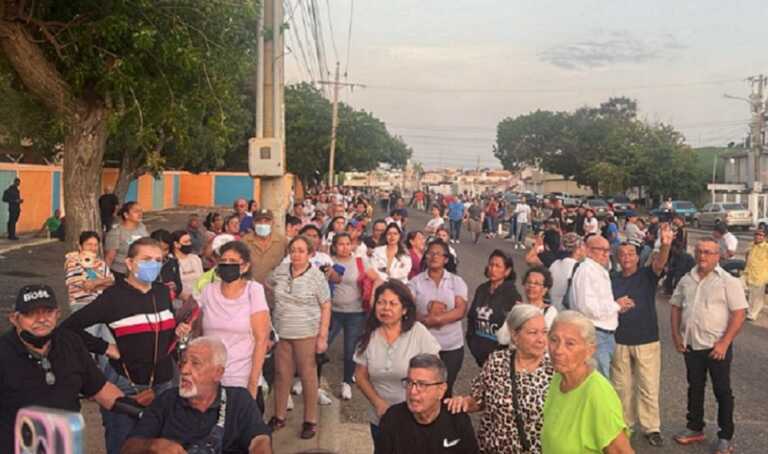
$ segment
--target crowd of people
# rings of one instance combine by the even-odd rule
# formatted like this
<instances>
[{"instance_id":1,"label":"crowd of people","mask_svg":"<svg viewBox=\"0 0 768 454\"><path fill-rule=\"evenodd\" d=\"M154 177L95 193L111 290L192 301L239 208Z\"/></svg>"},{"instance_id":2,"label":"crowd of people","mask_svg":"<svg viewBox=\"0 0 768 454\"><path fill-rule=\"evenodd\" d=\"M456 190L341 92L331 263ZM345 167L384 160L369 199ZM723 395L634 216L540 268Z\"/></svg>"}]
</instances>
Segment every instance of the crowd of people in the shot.
<instances>
[{"instance_id":1,"label":"crowd of people","mask_svg":"<svg viewBox=\"0 0 768 454\"><path fill-rule=\"evenodd\" d=\"M709 373L718 405L718 454L733 452L733 395L730 384L732 344L746 318L758 318L768 277L768 243L759 229L744 268L750 302L740 281L729 273L735 247L722 228L698 243L690 256L684 218L643 220L633 211L621 222L611 214L599 220L587 206L567 211L558 200L532 207L523 199L511 204L494 197L415 195L409 206L397 191L380 200L384 216L375 216L376 195L340 188L312 191L293 203L284 219L246 199L235 200L231 212L193 213L178 231L146 229L141 204L102 198L102 232L81 232L78 250L67 254L64 267L70 315L57 326L61 312L50 286L22 287L11 320L14 328L0 339L0 452L12 452L14 416L21 406L41 405L78 412L80 395L93 398L101 406L107 454L153 452L271 453L270 435L277 430L295 430L300 438L311 439L321 430L318 405L334 405L331 395L350 401L356 388L370 404L368 419L376 454L447 453L632 453L631 434L639 432L652 447L664 446L659 406L662 356L655 297L662 278L672 306L672 338L685 363L689 388L686 429L673 438L685 445L704 440L704 384ZM506 234L512 251L503 243L489 255L484 272L487 281L471 290L460 273L458 249L465 223L472 243ZM480 369L468 390L457 389L456 380L463 365L465 345ZM332 359L343 364L342 382L328 385L321 366ZM304 401L301 427L285 428L297 394ZM431 216L424 226L409 215L408 209L426 210ZM331 359L326 351L342 335L341 357ZM482 413L477 433L467 413ZM516 272L514 258L523 260L528 268Z\"/></svg>"}]
</instances>

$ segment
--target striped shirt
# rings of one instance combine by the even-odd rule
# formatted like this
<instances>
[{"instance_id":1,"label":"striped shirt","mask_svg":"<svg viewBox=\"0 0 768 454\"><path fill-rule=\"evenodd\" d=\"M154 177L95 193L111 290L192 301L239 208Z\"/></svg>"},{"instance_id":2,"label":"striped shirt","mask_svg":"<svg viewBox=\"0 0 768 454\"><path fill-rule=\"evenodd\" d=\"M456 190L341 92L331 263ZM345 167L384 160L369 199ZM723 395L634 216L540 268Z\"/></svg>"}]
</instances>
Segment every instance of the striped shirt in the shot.
<instances>
[{"instance_id":1,"label":"striped shirt","mask_svg":"<svg viewBox=\"0 0 768 454\"><path fill-rule=\"evenodd\" d=\"M173 365L168 351L175 335L174 331L176 324L171 308L169 290L161 284L154 284L149 292L144 293L122 280L106 290L91 303L73 314L62 323L62 327L74 331L82 337L89 351L103 355L108 345L105 341L90 334L85 329L93 325L101 323L106 324L114 337L121 357L119 361L109 360L112 366L120 375L125 375L124 365L134 383L144 385L149 383L153 370L155 371L155 383L162 383L173 378ZM157 365L154 364L156 336L157 338Z\"/></svg>"},{"instance_id":2,"label":"striped shirt","mask_svg":"<svg viewBox=\"0 0 768 454\"><path fill-rule=\"evenodd\" d=\"M103 260L97 257L84 255L76 251L67 254L65 257L65 282L67 287L69 304L73 305L77 303L84 304L88 304L101 294L102 290L92 291L88 291L82 286L86 281L107 278L112 278L112 274L109 268Z\"/></svg>"},{"instance_id":3,"label":"striped shirt","mask_svg":"<svg viewBox=\"0 0 768 454\"><path fill-rule=\"evenodd\" d=\"M314 266L310 266L302 275L292 278L289 264L282 263L269 276L267 280L267 286L274 289L275 301L275 306L273 314L273 324L279 336L286 339L299 339L317 336L320 326L321 304L330 304L331 296L329 286L324 273Z\"/></svg>"}]
</instances>

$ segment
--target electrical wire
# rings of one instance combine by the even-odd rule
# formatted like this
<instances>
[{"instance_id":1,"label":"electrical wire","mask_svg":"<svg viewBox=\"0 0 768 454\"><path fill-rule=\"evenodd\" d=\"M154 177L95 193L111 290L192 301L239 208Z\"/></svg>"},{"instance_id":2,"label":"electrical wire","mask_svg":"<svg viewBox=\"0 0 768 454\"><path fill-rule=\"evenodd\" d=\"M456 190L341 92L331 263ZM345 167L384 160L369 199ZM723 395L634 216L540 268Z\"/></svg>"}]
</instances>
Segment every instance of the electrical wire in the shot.
<instances>
[{"instance_id":1,"label":"electrical wire","mask_svg":"<svg viewBox=\"0 0 768 454\"><path fill-rule=\"evenodd\" d=\"M337 62L339 61L339 56L335 38L335 35L331 13L330 0L326 0L328 23L330 33L331 37L332 47L334 52L334 56Z\"/></svg>"},{"instance_id":2,"label":"electrical wire","mask_svg":"<svg viewBox=\"0 0 768 454\"><path fill-rule=\"evenodd\" d=\"M350 53L352 37L353 22L354 12L354 0L350 0L350 12L348 34L347 41L346 60L345 62L344 77L347 78L349 73L350 59Z\"/></svg>"}]
</instances>

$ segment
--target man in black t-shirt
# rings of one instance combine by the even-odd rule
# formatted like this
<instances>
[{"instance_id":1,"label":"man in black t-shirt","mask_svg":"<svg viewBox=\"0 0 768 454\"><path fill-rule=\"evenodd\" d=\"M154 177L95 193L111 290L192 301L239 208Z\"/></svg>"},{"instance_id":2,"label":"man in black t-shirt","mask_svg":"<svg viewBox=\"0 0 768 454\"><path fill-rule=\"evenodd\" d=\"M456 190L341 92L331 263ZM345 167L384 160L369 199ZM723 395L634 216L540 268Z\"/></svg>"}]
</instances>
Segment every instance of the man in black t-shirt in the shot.
<instances>
[{"instance_id":1,"label":"man in black t-shirt","mask_svg":"<svg viewBox=\"0 0 768 454\"><path fill-rule=\"evenodd\" d=\"M98 202L102 227L102 231L105 233L111 229L116 209L120 203L118 197L112 192L112 188L108 187L103 195L99 196Z\"/></svg>"},{"instance_id":2,"label":"man in black t-shirt","mask_svg":"<svg viewBox=\"0 0 768 454\"><path fill-rule=\"evenodd\" d=\"M109 409L122 394L116 387L107 381L90 356L81 339L67 330L55 329L60 314L53 290L45 285L27 285L19 291L14 311L9 318L14 328L0 336L0 453L12 453L14 449L14 424L17 413L21 408L34 405L75 412L80 412L80 394L92 398L103 407Z\"/></svg>"},{"instance_id":3,"label":"man in black t-shirt","mask_svg":"<svg viewBox=\"0 0 768 454\"><path fill-rule=\"evenodd\" d=\"M387 410L380 422L381 436L375 447L375 454L477 454L479 450L471 421L466 413L452 414L441 403L447 389L447 371L445 365L437 355L421 354L410 359L408 376L402 380L406 391L406 402L394 405Z\"/></svg>"},{"instance_id":4,"label":"man in black t-shirt","mask_svg":"<svg viewBox=\"0 0 768 454\"><path fill-rule=\"evenodd\" d=\"M245 388L221 386L221 381L227 361L227 351L222 341L214 337L199 337L190 342L180 364L180 386L166 391L153 402L133 429L121 450L121 454L142 454L147 452L200 454L213 452L225 454L272 454L270 429L264 422L256 402Z\"/></svg>"},{"instance_id":5,"label":"man in black t-shirt","mask_svg":"<svg viewBox=\"0 0 768 454\"><path fill-rule=\"evenodd\" d=\"M631 428L637 421L647 440L652 446L662 446L663 440L660 433L659 391L660 381L661 353L655 297L658 281L668 260L674 235L668 224L663 224L660 229L661 248L650 267L638 268L639 258L635 245L623 242L618 248L618 259L623 272L612 275L612 289L615 298L629 297L635 305L629 310L619 314L619 324L615 333L616 347L611 366L611 379L622 402L626 422Z\"/></svg>"}]
</instances>

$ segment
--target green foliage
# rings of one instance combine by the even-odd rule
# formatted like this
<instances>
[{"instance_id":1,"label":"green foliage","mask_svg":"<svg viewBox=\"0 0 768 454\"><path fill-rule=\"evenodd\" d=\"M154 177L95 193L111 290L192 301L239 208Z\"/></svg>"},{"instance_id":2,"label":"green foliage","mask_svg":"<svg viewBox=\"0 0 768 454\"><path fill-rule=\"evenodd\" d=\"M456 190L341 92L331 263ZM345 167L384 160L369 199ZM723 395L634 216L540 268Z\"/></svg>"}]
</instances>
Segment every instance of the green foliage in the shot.
<instances>
[{"instance_id":1,"label":"green foliage","mask_svg":"<svg viewBox=\"0 0 768 454\"><path fill-rule=\"evenodd\" d=\"M289 171L297 175L304 181L309 181L328 173L332 112L331 103L323 97L319 90L306 83L286 87L285 95L286 117L286 149ZM388 132L384 123L370 113L363 110L356 110L345 104L339 103L339 122L337 133L335 171L339 172L356 170L363 171L374 169L381 163L388 163L396 167L403 167L413 152L400 137L393 136Z\"/></svg>"},{"instance_id":2,"label":"green foliage","mask_svg":"<svg viewBox=\"0 0 768 454\"><path fill-rule=\"evenodd\" d=\"M668 125L649 125L636 118L636 101L626 98L613 98L596 108L585 107L572 112L559 112L539 111L517 117L503 119L497 127L497 142L493 152L506 169L515 170L527 165L537 165L546 171L558 174L592 188L596 193L611 194L624 191L631 187L645 186L651 196L692 196L701 191L706 178L696 163L696 156L684 142L683 136Z\"/></svg>"},{"instance_id":3,"label":"green foliage","mask_svg":"<svg viewBox=\"0 0 768 454\"><path fill-rule=\"evenodd\" d=\"M133 161L151 171L163 166L182 167L195 171L217 168L223 164L225 155L252 126L252 114L243 93L255 67L259 2L254 0L49 0L32 2L25 12L34 22L44 24L56 38L47 40L41 28L31 28L48 58L71 88L75 99L98 100L110 109L109 136L106 159L118 162L125 153L133 153ZM69 119L58 119L18 91L20 100L4 107L21 113L14 116L36 132L33 136L42 137L40 130ZM4 76L13 74L9 67L0 65L0 91L5 94ZM7 127L2 119L0 126L14 131L21 128ZM158 150L162 156L153 156Z\"/></svg>"}]
</instances>

